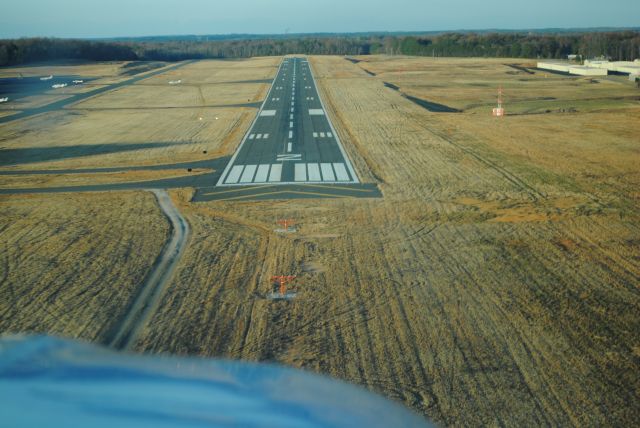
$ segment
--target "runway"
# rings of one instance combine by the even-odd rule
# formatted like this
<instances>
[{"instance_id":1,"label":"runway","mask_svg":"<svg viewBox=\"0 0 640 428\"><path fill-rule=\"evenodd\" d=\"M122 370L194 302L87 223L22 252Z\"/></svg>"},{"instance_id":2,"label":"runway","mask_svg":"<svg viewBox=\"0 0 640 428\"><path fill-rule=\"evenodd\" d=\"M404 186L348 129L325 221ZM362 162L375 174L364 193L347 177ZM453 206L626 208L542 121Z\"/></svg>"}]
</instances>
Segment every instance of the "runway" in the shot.
<instances>
[{"instance_id":1,"label":"runway","mask_svg":"<svg viewBox=\"0 0 640 428\"><path fill-rule=\"evenodd\" d=\"M218 181L216 187L268 185L333 184L358 184L359 180L350 161L347 156L331 123L318 93L314 77L308 61L303 58L285 58L282 62L268 95L249 130Z\"/></svg>"}]
</instances>

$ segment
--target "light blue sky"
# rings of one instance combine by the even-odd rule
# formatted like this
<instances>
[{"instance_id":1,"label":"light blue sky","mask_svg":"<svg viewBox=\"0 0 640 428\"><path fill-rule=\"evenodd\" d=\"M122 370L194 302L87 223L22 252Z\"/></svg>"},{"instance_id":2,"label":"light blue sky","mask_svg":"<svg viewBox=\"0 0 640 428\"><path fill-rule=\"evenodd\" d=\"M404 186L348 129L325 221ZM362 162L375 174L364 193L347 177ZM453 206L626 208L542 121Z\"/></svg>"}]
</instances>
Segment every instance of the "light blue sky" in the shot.
<instances>
[{"instance_id":1,"label":"light blue sky","mask_svg":"<svg viewBox=\"0 0 640 428\"><path fill-rule=\"evenodd\" d=\"M309 32L409 31L501 28L508 29L561 27L640 26L640 0L357 0L155 0L151 1L135 0L4 0L0 10L0 39L27 36L96 37L193 34L258 33Z\"/></svg>"}]
</instances>

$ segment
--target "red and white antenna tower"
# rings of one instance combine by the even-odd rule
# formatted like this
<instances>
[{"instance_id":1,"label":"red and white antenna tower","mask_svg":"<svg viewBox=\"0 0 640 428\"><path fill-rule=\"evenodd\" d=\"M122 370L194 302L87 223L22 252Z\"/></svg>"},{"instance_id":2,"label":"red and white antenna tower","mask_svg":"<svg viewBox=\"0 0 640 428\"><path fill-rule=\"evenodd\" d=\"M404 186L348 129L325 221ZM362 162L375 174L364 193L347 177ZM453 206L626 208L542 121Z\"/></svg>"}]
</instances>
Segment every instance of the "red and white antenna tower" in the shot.
<instances>
[{"instance_id":1,"label":"red and white antenna tower","mask_svg":"<svg viewBox=\"0 0 640 428\"><path fill-rule=\"evenodd\" d=\"M501 85L498 90L498 107L493 109L493 116L496 117L502 117L506 114L505 113L503 106L503 91Z\"/></svg>"}]
</instances>

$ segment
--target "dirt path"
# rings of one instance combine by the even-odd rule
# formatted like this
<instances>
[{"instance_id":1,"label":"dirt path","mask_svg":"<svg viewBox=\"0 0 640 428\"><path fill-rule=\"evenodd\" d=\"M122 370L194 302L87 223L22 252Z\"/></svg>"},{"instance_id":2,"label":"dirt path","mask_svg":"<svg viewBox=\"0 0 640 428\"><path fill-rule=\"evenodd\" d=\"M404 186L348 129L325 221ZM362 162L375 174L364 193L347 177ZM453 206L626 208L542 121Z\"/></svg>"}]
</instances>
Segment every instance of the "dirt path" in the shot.
<instances>
[{"instance_id":1,"label":"dirt path","mask_svg":"<svg viewBox=\"0 0 640 428\"><path fill-rule=\"evenodd\" d=\"M152 191L156 197L160 207L170 222L172 234L162 251L156 260L152 269L116 331L108 341L108 345L117 349L129 349L134 344L142 329L155 310L164 291L169 282L177 264L185 250L190 231L187 221L183 218L165 190L152 189Z\"/></svg>"}]
</instances>

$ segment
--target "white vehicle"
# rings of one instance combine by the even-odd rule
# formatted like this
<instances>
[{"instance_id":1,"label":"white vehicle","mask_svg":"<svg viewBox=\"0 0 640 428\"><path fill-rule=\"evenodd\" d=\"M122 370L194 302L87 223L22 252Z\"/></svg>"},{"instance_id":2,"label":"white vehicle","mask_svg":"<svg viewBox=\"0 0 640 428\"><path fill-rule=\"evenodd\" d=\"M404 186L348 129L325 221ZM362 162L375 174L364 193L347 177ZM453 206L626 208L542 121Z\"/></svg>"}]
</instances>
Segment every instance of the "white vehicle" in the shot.
<instances>
[{"instance_id":1,"label":"white vehicle","mask_svg":"<svg viewBox=\"0 0 640 428\"><path fill-rule=\"evenodd\" d=\"M48 75L50 76L42 77L39 79L42 81L51 80L53 77L53 75Z\"/></svg>"},{"instance_id":2,"label":"white vehicle","mask_svg":"<svg viewBox=\"0 0 640 428\"><path fill-rule=\"evenodd\" d=\"M56 84L52 85L52 88L57 89L66 87L68 85L65 83L63 84Z\"/></svg>"},{"instance_id":3,"label":"white vehicle","mask_svg":"<svg viewBox=\"0 0 640 428\"><path fill-rule=\"evenodd\" d=\"M172 85L176 85L182 83L182 82L181 78L180 80L175 80L169 81L169 84Z\"/></svg>"},{"instance_id":4,"label":"white vehicle","mask_svg":"<svg viewBox=\"0 0 640 428\"><path fill-rule=\"evenodd\" d=\"M4 98L0 98L0 103L8 102L9 98L7 97L2 97Z\"/></svg>"},{"instance_id":5,"label":"white vehicle","mask_svg":"<svg viewBox=\"0 0 640 428\"><path fill-rule=\"evenodd\" d=\"M73 83L76 84L81 84L85 81L81 80L73 80Z\"/></svg>"}]
</instances>

